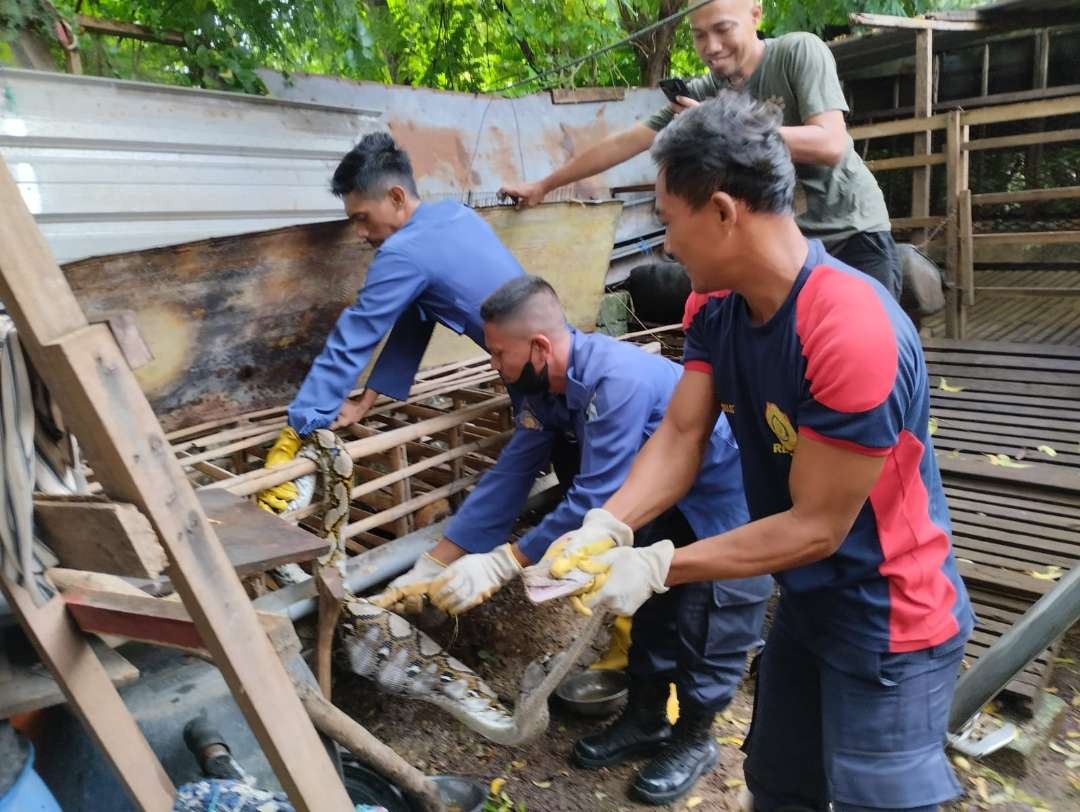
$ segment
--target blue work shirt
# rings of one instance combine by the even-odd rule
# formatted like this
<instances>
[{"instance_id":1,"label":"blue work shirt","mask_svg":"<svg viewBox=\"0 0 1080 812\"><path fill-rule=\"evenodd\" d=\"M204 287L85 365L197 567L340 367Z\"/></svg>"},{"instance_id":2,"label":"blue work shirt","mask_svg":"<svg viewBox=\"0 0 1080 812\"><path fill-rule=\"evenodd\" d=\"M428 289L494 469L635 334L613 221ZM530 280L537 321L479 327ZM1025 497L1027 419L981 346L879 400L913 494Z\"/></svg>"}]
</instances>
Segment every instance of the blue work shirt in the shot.
<instances>
[{"instance_id":1,"label":"blue work shirt","mask_svg":"<svg viewBox=\"0 0 1080 812\"><path fill-rule=\"evenodd\" d=\"M480 304L501 285L525 272L491 227L476 212L453 200L421 204L402 228L390 236L377 250L355 302L342 313L288 409L288 424L302 436L332 423L384 335L393 328L366 385L378 393L400 400L406 398L437 321L459 334L466 334L485 350Z\"/></svg>"},{"instance_id":2,"label":"blue work shirt","mask_svg":"<svg viewBox=\"0 0 1080 812\"><path fill-rule=\"evenodd\" d=\"M586 334L573 330L565 393L524 396L515 416L516 428L494 466L486 472L449 524L445 535L454 543L470 552L487 552L506 540L540 471L546 466L558 435L571 434L578 443L581 456L580 469L560 504L517 542L521 550L533 563L539 560L552 542L568 531L579 528L587 511L602 505L623 483L639 450L658 427L683 370L680 365L628 343L598 334ZM738 451L726 420L718 420L694 486L677 505L699 538L716 535L746 523L749 517L743 490ZM770 578L744 579L759 600L766 598L771 590Z\"/></svg>"}]
</instances>

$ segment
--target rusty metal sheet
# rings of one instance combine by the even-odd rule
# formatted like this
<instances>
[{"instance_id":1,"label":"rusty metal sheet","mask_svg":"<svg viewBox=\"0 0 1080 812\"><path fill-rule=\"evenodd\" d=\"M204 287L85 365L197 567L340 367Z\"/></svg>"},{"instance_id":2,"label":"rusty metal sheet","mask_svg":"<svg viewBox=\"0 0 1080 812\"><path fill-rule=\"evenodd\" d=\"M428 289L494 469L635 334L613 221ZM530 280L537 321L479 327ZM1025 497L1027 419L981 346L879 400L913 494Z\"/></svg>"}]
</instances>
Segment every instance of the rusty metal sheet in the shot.
<instances>
[{"instance_id":1,"label":"rusty metal sheet","mask_svg":"<svg viewBox=\"0 0 1080 812\"><path fill-rule=\"evenodd\" d=\"M63 271L89 319L120 310L133 310L140 331L154 359L134 372L167 431L212 419L288 403L342 309L354 300L371 258L371 250L355 237L345 220L198 241L174 246L93 258L67 264ZM549 204L520 213L505 206L480 211L527 270L548 279L564 299L571 322L582 329L593 330L621 203ZM424 360L425 367L476 356L476 347L468 340L441 328Z\"/></svg>"}]
</instances>

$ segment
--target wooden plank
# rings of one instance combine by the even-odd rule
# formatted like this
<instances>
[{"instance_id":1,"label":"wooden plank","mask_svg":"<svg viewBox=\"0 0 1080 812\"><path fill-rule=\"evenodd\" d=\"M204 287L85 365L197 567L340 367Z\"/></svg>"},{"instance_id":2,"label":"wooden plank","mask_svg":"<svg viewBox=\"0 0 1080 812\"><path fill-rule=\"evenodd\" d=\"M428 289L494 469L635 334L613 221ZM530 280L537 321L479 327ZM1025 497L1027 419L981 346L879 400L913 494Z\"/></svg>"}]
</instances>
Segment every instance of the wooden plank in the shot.
<instances>
[{"instance_id":1,"label":"wooden plank","mask_svg":"<svg viewBox=\"0 0 1080 812\"><path fill-rule=\"evenodd\" d=\"M908 134L929 130L937 130L946 128L948 117L948 113L939 113L925 118L910 118L865 125L849 128L849 133L854 140L860 140Z\"/></svg>"},{"instance_id":2,"label":"wooden plank","mask_svg":"<svg viewBox=\"0 0 1080 812\"><path fill-rule=\"evenodd\" d=\"M1053 582L1044 582L1027 576L1023 576L994 567L958 560L957 565L959 573L966 582L972 582L987 586L1013 595L1036 599L1049 590Z\"/></svg>"},{"instance_id":3,"label":"wooden plank","mask_svg":"<svg viewBox=\"0 0 1080 812\"><path fill-rule=\"evenodd\" d=\"M257 574L286 563L310 561L325 553L329 547L326 539L300 529L261 509L252 501L221 490L203 490L197 492L198 500L215 529L232 566L241 577Z\"/></svg>"},{"instance_id":4,"label":"wooden plank","mask_svg":"<svg viewBox=\"0 0 1080 812\"><path fill-rule=\"evenodd\" d=\"M5 164L0 170L0 295L37 370L51 391L64 393L64 416L109 497L134 504L147 516L170 557L170 577L195 620L235 698L293 804L299 809L352 810L351 804L281 664L262 635L247 596L183 472L173 456L159 424L107 328L86 325L85 317L51 256Z\"/></svg>"},{"instance_id":5,"label":"wooden plank","mask_svg":"<svg viewBox=\"0 0 1080 812\"><path fill-rule=\"evenodd\" d=\"M917 167L927 167L946 163L946 156L942 153L931 152L924 155L914 155L864 161L866 166L873 171L885 171Z\"/></svg>"},{"instance_id":6,"label":"wooden plank","mask_svg":"<svg viewBox=\"0 0 1080 812\"><path fill-rule=\"evenodd\" d=\"M1069 231L1022 232L982 233L974 235L974 240L983 245L1030 244L1071 244L1080 243L1080 230L1073 230Z\"/></svg>"},{"instance_id":7,"label":"wooden plank","mask_svg":"<svg viewBox=\"0 0 1080 812\"><path fill-rule=\"evenodd\" d=\"M931 114L933 101L933 31L929 27L916 32L915 52L916 64L914 87L914 114L916 118L924 118ZM918 166L912 173L912 219L930 217L930 191L931 171L929 166ZM913 155L926 156L932 154L932 131L927 130L913 135ZM927 238L926 226L911 237L915 243L925 242Z\"/></svg>"},{"instance_id":8,"label":"wooden plank","mask_svg":"<svg viewBox=\"0 0 1080 812\"><path fill-rule=\"evenodd\" d=\"M922 216L916 217L911 217L900 218L894 217L890 219L891 228L895 231L900 230L935 228L944 222L945 218L936 216Z\"/></svg>"},{"instance_id":9,"label":"wooden plank","mask_svg":"<svg viewBox=\"0 0 1080 812\"><path fill-rule=\"evenodd\" d=\"M1080 493L1080 476L1077 472L1050 466L1042 466L1024 469L1015 469L991 465L987 458L937 453L937 460L940 470L944 472L975 477L982 477L1012 483L1028 485L1037 485Z\"/></svg>"},{"instance_id":10,"label":"wooden plank","mask_svg":"<svg viewBox=\"0 0 1080 812\"><path fill-rule=\"evenodd\" d=\"M64 567L135 577L156 578L167 566L167 558L149 521L134 505L101 501L91 501L39 494L34 496L34 517L48 544Z\"/></svg>"},{"instance_id":11,"label":"wooden plank","mask_svg":"<svg viewBox=\"0 0 1080 812\"><path fill-rule=\"evenodd\" d=\"M947 157L947 168L946 193L945 278L947 283L946 300L946 335L951 338L964 338L964 332L958 270L959 260L958 221L956 210L959 191L967 185L961 177L961 145L963 138L959 111L953 111L947 115L947 136L945 153Z\"/></svg>"},{"instance_id":12,"label":"wooden plank","mask_svg":"<svg viewBox=\"0 0 1080 812\"><path fill-rule=\"evenodd\" d=\"M288 403L342 310L354 302L373 254L344 220L189 242L180 245L93 258L65 264L64 271L83 310L90 316L131 309L155 359L135 373L166 431ZM521 212L505 206L477 210L528 273L538 274L552 283L567 307L568 320L581 330L594 330L621 202L597 204L551 203ZM439 326L424 357L424 367L476 357L478 348L472 341ZM487 370L465 370L460 374L474 376Z\"/></svg>"},{"instance_id":13,"label":"wooden plank","mask_svg":"<svg viewBox=\"0 0 1080 812\"><path fill-rule=\"evenodd\" d=\"M964 188L959 191L957 204L958 212L958 279L962 292L962 304L967 307L975 306L975 298L974 249L973 238L974 234L972 218L972 195L970 189Z\"/></svg>"},{"instance_id":14,"label":"wooden plank","mask_svg":"<svg viewBox=\"0 0 1080 812\"><path fill-rule=\"evenodd\" d=\"M1000 193L985 193L972 196L972 204L976 206L1001 204L1006 203L1026 203L1065 199L1074 199L1080 196L1080 186L1033 189Z\"/></svg>"},{"instance_id":15,"label":"wooden plank","mask_svg":"<svg viewBox=\"0 0 1080 812\"><path fill-rule=\"evenodd\" d=\"M986 295L998 295L1020 297L1040 297L1050 299L1061 297L1075 297L1080 296L1080 289L1055 287L1050 288L1042 287L989 286L976 285L975 290Z\"/></svg>"},{"instance_id":16,"label":"wooden plank","mask_svg":"<svg viewBox=\"0 0 1080 812\"><path fill-rule=\"evenodd\" d=\"M21 658L9 650L0 652L0 660L6 660L5 667L0 668L0 720L65 703L67 700L60 686L47 670L43 670L37 657ZM120 688L136 681L139 676L139 670L121 655L99 640L89 640L90 647L115 688Z\"/></svg>"},{"instance_id":17,"label":"wooden plank","mask_svg":"<svg viewBox=\"0 0 1080 812\"><path fill-rule=\"evenodd\" d=\"M1002 342L967 339L960 341L943 337L922 337L922 345L927 349L952 350L958 352L971 352L1007 355L1023 355L1057 357L1072 359L1076 358L1076 349L1072 347L1016 342Z\"/></svg>"},{"instance_id":18,"label":"wooden plank","mask_svg":"<svg viewBox=\"0 0 1080 812\"><path fill-rule=\"evenodd\" d=\"M85 30L98 34L134 39L182 47L186 47L186 43L182 32L174 30L159 30L134 23L97 18L81 14L76 14L76 23Z\"/></svg>"},{"instance_id":19,"label":"wooden plank","mask_svg":"<svg viewBox=\"0 0 1080 812\"><path fill-rule=\"evenodd\" d=\"M985 23L977 20L963 21L931 19L924 17L908 17L862 12L854 12L849 14L849 22L853 25L860 25L878 28L901 29L914 29L920 33L929 32L933 30L950 31L972 31L981 30L989 26Z\"/></svg>"},{"instance_id":20,"label":"wooden plank","mask_svg":"<svg viewBox=\"0 0 1080 812\"><path fill-rule=\"evenodd\" d=\"M583 88L554 88L550 90L552 104L566 104L589 103L611 101L622 101L626 94L626 87L585 87Z\"/></svg>"},{"instance_id":21,"label":"wooden plank","mask_svg":"<svg viewBox=\"0 0 1080 812\"><path fill-rule=\"evenodd\" d=\"M0 588L38 654L48 668L89 735L115 770L121 785L137 808L151 812L167 812L172 809L175 791L167 775L114 687L108 674L66 612L64 600L57 597L40 607L36 606L29 593L0 576ZM11 305L12 300L5 298L5 304Z\"/></svg>"},{"instance_id":22,"label":"wooden plank","mask_svg":"<svg viewBox=\"0 0 1080 812\"><path fill-rule=\"evenodd\" d=\"M1080 140L1080 129L1067 129L1061 130L977 139L964 146L966 150L971 151L1012 148L1039 144L1067 142Z\"/></svg>"},{"instance_id":23,"label":"wooden plank","mask_svg":"<svg viewBox=\"0 0 1080 812\"><path fill-rule=\"evenodd\" d=\"M954 365L964 368L964 372L973 376L996 374L997 368L1006 368L1016 370L1038 370L1048 372L1076 373L1072 376L1080 384L1080 356L1068 357L965 351L958 349L947 348L942 350L928 349L924 350L927 363L941 366Z\"/></svg>"},{"instance_id":24,"label":"wooden plank","mask_svg":"<svg viewBox=\"0 0 1080 812\"><path fill-rule=\"evenodd\" d=\"M1080 94L1056 98L1039 100L966 111L961 114L963 125L970 126L1016 121L1037 118L1045 118L1080 113Z\"/></svg>"}]
</instances>

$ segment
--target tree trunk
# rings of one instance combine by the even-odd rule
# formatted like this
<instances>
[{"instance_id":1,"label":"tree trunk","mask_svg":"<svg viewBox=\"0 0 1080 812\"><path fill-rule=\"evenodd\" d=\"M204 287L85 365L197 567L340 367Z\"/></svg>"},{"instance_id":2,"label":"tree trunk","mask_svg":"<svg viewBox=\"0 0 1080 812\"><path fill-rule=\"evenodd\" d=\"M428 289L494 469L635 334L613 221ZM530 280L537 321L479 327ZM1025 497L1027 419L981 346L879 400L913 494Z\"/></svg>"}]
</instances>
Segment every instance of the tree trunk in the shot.
<instances>
[{"instance_id":1,"label":"tree trunk","mask_svg":"<svg viewBox=\"0 0 1080 812\"><path fill-rule=\"evenodd\" d=\"M640 71L641 86L656 87L660 79L666 76L670 68L671 54L676 28L680 24L681 19L667 24L653 31L649 34L633 42L634 56ZM619 8L624 28L631 34L675 13L686 5L686 0L660 0L656 17L650 20L645 14L637 13L621 2Z\"/></svg>"}]
</instances>

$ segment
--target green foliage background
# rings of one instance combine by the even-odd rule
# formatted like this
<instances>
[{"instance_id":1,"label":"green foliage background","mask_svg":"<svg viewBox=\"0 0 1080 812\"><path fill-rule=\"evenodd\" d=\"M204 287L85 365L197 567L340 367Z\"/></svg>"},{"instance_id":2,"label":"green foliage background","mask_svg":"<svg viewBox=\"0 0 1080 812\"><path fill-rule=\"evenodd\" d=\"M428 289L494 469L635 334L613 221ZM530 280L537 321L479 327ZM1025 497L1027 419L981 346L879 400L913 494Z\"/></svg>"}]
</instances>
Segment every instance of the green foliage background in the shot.
<instances>
[{"instance_id":1,"label":"green foliage background","mask_svg":"<svg viewBox=\"0 0 1080 812\"><path fill-rule=\"evenodd\" d=\"M35 30L46 40L56 15L73 22L76 14L143 24L155 30L176 30L185 34L186 48L82 32L79 41L85 72L105 76L262 93L255 67L266 66L288 73L305 72L462 91L494 92L619 40L677 8L685 8L688 0L296 0L17 0L0 0L0 60L12 61L9 43L20 31ZM822 31L846 24L848 12L861 11L910 15L941 7L974 4L972 0L765 0L765 31L773 35L793 30ZM642 70L632 43L563 74L546 78L543 85L576 86L640 85ZM687 25L678 26L670 54L671 74L692 74L702 69L691 47ZM512 90L514 96L539 89L539 82ZM63 64L59 47L52 45L58 64Z\"/></svg>"}]
</instances>

